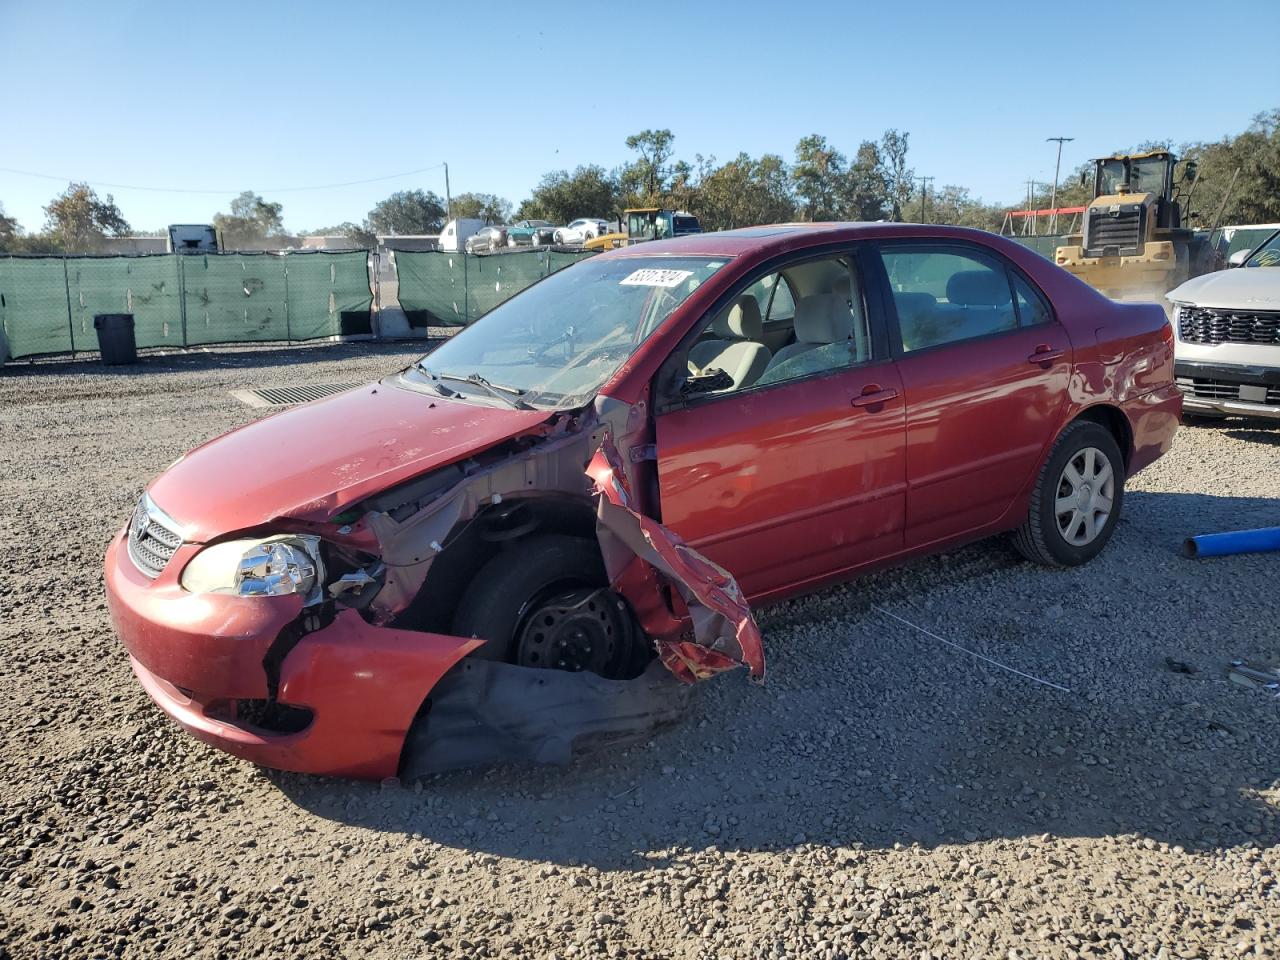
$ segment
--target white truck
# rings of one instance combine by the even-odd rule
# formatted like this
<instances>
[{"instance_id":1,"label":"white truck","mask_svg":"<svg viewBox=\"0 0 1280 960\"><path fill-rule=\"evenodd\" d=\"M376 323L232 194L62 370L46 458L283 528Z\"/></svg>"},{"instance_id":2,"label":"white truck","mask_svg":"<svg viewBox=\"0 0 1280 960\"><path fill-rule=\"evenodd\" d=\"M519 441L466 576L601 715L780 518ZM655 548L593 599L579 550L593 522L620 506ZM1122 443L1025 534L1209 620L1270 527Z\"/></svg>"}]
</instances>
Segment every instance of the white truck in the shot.
<instances>
[{"instance_id":1,"label":"white truck","mask_svg":"<svg viewBox=\"0 0 1280 960\"><path fill-rule=\"evenodd\" d=\"M441 232L439 239L439 249L448 252L459 252L463 250L466 240L485 227L486 221L476 218L463 218L448 221Z\"/></svg>"}]
</instances>

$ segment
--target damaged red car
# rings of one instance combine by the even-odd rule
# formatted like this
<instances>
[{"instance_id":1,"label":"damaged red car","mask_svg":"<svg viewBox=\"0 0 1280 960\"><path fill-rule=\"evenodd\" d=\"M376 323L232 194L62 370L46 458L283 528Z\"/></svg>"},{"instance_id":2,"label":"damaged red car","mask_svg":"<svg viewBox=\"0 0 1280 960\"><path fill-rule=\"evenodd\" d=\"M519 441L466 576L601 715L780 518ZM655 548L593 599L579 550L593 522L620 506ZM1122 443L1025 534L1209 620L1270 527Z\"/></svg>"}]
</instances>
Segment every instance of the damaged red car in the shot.
<instances>
[{"instance_id":1,"label":"damaged red car","mask_svg":"<svg viewBox=\"0 0 1280 960\"><path fill-rule=\"evenodd\" d=\"M991 234L955 228L891 224L769 226L647 243L591 257L524 290L408 368L382 381L258 421L193 450L154 480L105 557L109 610L141 684L167 714L200 739L260 765L297 771L384 779L503 759L560 760L585 743L613 743L679 717L687 684L736 667L763 679L765 653L749 608L914 556L1008 531L1026 557L1045 564L1080 565L1104 548L1119 518L1125 481L1168 449L1180 418L1171 329L1160 306L1114 303L1031 251Z\"/></svg>"}]
</instances>

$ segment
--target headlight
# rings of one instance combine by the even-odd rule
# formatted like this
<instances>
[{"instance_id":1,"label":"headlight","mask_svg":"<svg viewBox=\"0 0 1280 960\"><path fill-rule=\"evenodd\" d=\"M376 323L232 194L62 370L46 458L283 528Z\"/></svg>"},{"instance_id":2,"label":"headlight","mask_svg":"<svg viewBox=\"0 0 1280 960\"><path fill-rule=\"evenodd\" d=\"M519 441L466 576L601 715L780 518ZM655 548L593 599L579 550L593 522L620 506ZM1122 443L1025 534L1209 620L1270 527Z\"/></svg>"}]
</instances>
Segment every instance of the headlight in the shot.
<instances>
[{"instance_id":1,"label":"headlight","mask_svg":"<svg viewBox=\"0 0 1280 960\"><path fill-rule=\"evenodd\" d=\"M183 570L180 581L183 588L193 593L218 593L245 596L277 596L297 593L307 595L312 594L323 576L323 567L319 557L319 538L310 536L279 536L270 538L234 540L208 547L195 556Z\"/></svg>"}]
</instances>

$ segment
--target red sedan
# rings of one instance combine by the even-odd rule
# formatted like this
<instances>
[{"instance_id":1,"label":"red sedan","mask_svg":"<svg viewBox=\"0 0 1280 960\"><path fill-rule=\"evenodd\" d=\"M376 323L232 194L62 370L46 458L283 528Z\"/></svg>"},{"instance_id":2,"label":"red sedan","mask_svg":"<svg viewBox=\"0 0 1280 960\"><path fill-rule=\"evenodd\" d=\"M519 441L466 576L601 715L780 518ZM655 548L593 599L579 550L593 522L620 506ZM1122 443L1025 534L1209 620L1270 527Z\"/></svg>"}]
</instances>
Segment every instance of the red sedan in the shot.
<instances>
[{"instance_id":1,"label":"red sedan","mask_svg":"<svg viewBox=\"0 0 1280 960\"><path fill-rule=\"evenodd\" d=\"M602 254L555 274L511 299L407 369L382 381L251 424L192 451L154 481L106 556L110 612L141 682L160 707L197 737L256 763L288 770L380 778L497 759L558 759L590 740L613 742L679 717L683 684L740 666L762 679L765 655L749 608L908 558L1007 531L1031 561L1075 566L1101 552L1117 525L1126 479L1168 450L1180 418L1171 329L1158 305L1113 303L1038 255L990 233L933 226L818 224L763 227L654 242Z\"/></svg>"}]
</instances>

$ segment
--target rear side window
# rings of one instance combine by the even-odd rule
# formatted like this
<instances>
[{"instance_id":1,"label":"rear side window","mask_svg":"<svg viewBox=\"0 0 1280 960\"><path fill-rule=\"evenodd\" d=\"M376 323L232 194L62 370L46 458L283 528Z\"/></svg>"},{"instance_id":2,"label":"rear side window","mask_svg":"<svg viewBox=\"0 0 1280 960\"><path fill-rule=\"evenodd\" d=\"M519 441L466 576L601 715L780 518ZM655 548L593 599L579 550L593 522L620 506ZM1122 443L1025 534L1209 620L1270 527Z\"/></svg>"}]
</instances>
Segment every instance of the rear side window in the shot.
<instances>
[{"instance_id":1,"label":"rear side window","mask_svg":"<svg viewBox=\"0 0 1280 960\"><path fill-rule=\"evenodd\" d=\"M1020 325L1026 327L1046 323L1052 321L1052 313L1043 295L1017 273L1011 273Z\"/></svg>"},{"instance_id":2,"label":"rear side window","mask_svg":"<svg viewBox=\"0 0 1280 960\"><path fill-rule=\"evenodd\" d=\"M767 276L758 281L746 291L754 296L761 307L763 321L767 324L772 322L791 321L795 313L795 299L789 284L779 272Z\"/></svg>"},{"instance_id":3,"label":"rear side window","mask_svg":"<svg viewBox=\"0 0 1280 960\"><path fill-rule=\"evenodd\" d=\"M1052 311L1045 297L1020 274L1006 266L999 258L955 245L896 244L883 246L881 253L899 321L903 352L907 352L968 340L1052 321Z\"/></svg>"}]
</instances>

